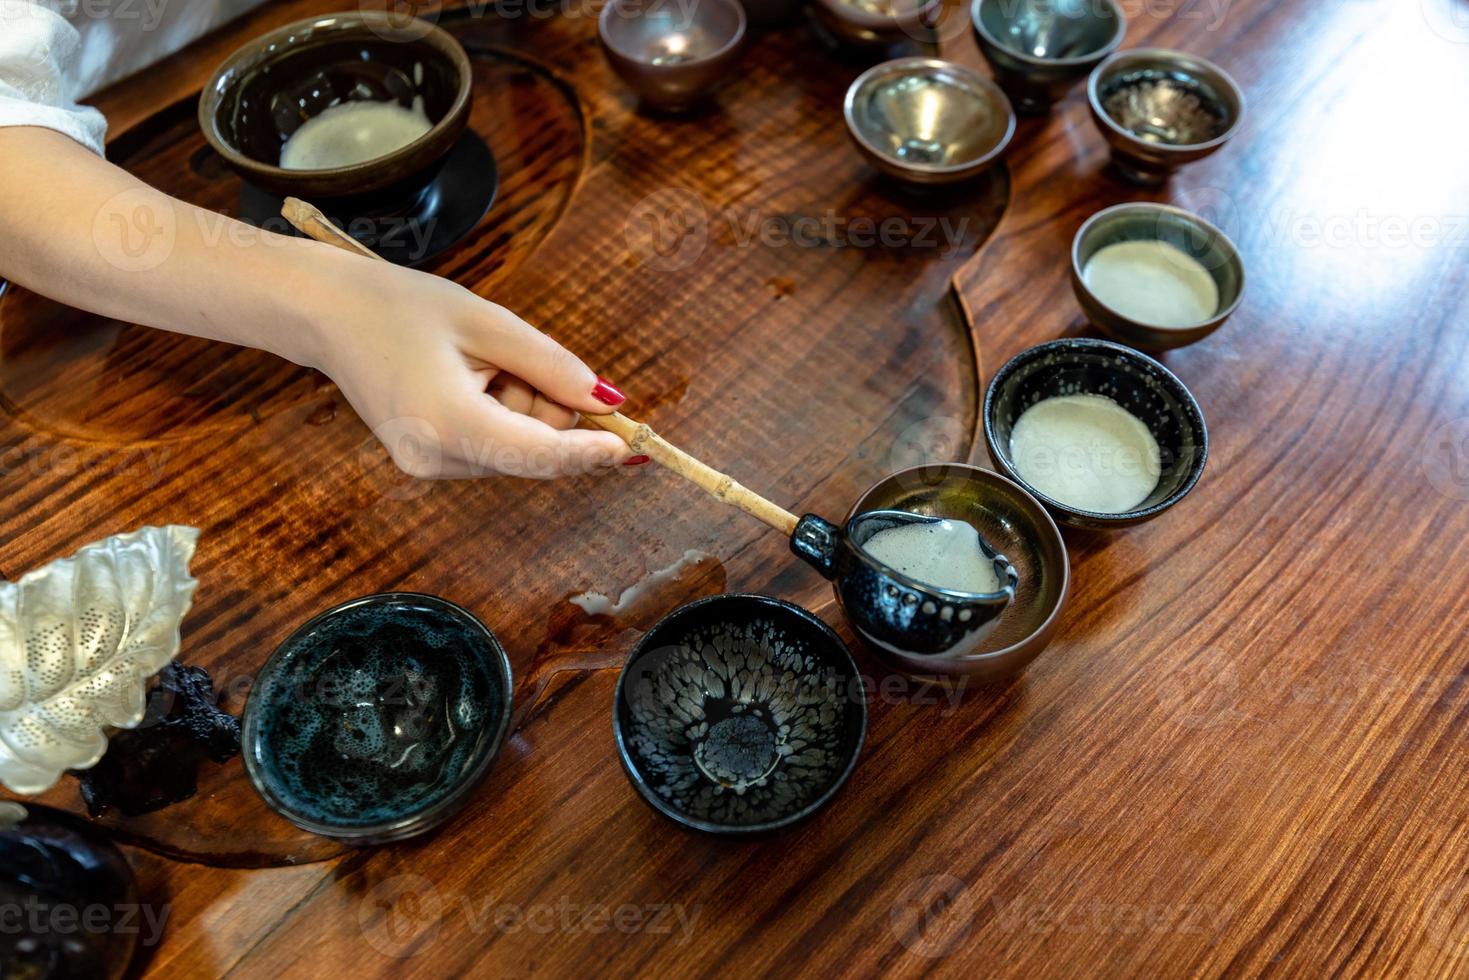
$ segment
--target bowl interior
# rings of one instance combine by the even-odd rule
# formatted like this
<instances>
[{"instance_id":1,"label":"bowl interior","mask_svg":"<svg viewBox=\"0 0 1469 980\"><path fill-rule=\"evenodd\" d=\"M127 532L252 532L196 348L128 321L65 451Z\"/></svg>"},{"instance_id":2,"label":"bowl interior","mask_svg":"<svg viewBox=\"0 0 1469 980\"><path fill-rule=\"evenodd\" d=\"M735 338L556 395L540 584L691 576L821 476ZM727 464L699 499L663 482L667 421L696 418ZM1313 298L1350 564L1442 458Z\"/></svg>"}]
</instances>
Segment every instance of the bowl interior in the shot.
<instances>
[{"instance_id":1,"label":"bowl interior","mask_svg":"<svg viewBox=\"0 0 1469 980\"><path fill-rule=\"evenodd\" d=\"M227 70L214 82L219 99L213 115L217 137L241 155L266 166L279 166L282 145L309 119L338 104L359 101L393 102L411 110L419 99L430 123L437 125L448 116L467 80L459 63L429 38L391 39L362 24L326 22L275 41L261 38L261 46Z\"/></svg>"},{"instance_id":2,"label":"bowl interior","mask_svg":"<svg viewBox=\"0 0 1469 980\"><path fill-rule=\"evenodd\" d=\"M720 53L742 35L745 23L740 7L731 0L713 0L689 4L666 0L614 0L607 7L601 23L604 39L625 57L656 67L670 67L706 59Z\"/></svg>"},{"instance_id":3,"label":"bowl interior","mask_svg":"<svg viewBox=\"0 0 1469 980\"><path fill-rule=\"evenodd\" d=\"M1201 472L1207 452L1207 436L1198 406L1179 380L1158 362L1120 345L1086 338L1044 343L1017 356L997 373L986 395L986 424L992 446L1006 470L1016 472L1009 448L1014 425L1026 409L1044 399L1065 395L1092 394L1108 397L1143 422L1158 443L1161 467L1159 482L1150 495L1132 510L1122 514L1093 515L1040 495L1058 510L1120 521L1170 503L1187 492Z\"/></svg>"},{"instance_id":4,"label":"bowl interior","mask_svg":"<svg viewBox=\"0 0 1469 980\"><path fill-rule=\"evenodd\" d=\"M863 23L894 22L911 20L934 2L934 0L827 0L826 6L839 16Z\"/></svg>"},{"instance_id":5,"label":"bowl interior","mask_svg":"<svg viewBox=\"0 0 1469 980\"><path fill-rule=\"evenodd\" d=\"M300 628L272 655L252 691L246 708L245 751L251 775L267 801L303 827L347 831L377 828L426 816L455 802L473 787L497 752L510 713L509 663L494 636L473 616L442 599L411 594L390 594L356 600L322 614Z\"/></svg>"},{"instance_id":6,"label":"bowl interior","mask_svg":"<svg viewBox=\"0 0 1469 980\"><path fill-rule=\"evenodd\" d=\"M1243 264L1236 249L1226 236L1197 217L1182 211L1141 205L1121 207L1101 213L1088 223L1078 235L1074 253L1075 268L1083 290L1087 288L1081 275L1097 252L1111 245L1135 241L1155 241L1169 245L1196 261L1208 271L1218 290L1219 302L1215 314L1230 310L1239 300L1244 280ZM1163 249L1159 254L1166 257L1169 253Z\"/></svg>"},{"instance_id":7,"label":"bowl interior","mask_svg":"<svg viewBox=\"0 0 1469 980\"><path fill-rule=\"evenodd\" d=\"M850 116L860 136L878 152L901 164L923 168L947 168L973 163L997 150L1008 138L1013 126L1013 115L1001 92L965 70L939 62L923 60L916 62L900 62L872 73L854 92Z\"/></svg>"},{"instance_id":8,"label":"bowl interior","mask_svg":"<svg viewBox=\"0 0 1469 980\"><path fill-rule=\"evenodd\" d=\"M623 761L640 792L659 810L692 828L723 832L753 832L783 826L814 812L834 794L854 766L865 733L866 707L854 661L836 634L809 613L778 600L757 596L715 596L681 607L662 621L637 644L619 680L614 720Z\"/></svg>"},{"instance_id":9,"label":"bowl interior","mask_svg":"<svg viewBox=\"0 0 1469 980\"><path fill-rule=\"evenodd\" d=\"M1066 595L1068 567L1064 543L1056 526L1036 500L1015 483L991 471L962 464L943 464L913 468L886 478L864 494L854 505L849 517L874 510L894 510L969 522L992 548L1006 557L1019 575L1014 597L971 656L981 656L1021 644L1044 626Z\"/></svg>"},{"instance_id":10,"label":"bowl interior","mask_svg":"<svg viewBox=\"0 0 1469 980\"><path fill-rule=\"evenodd\" d=\"M1174 61L1163 57L1142 59L1133 57L1122 61L1099 78L1096 87L1097 102L1112 122L1139 140L1160 145L1187 147L1206 143L1224 136L1239 118L1240 104L1236 94L1215 73L1187 60Z\"/></svg>"},{"instance_id":11,"label":"bowl interior","mask_svg":"<svg viewBox=\"0 0 1469 980\"><path fill-rule=\"evenodd\" d=\"M978 24L997 44L1025 58L1043 61L1058 61L1088 57L1108 48L1117 37L1120 25L1119 14L1114 5L1104 0L980 0L974 13Z\"/></svg>"}]
</instances>

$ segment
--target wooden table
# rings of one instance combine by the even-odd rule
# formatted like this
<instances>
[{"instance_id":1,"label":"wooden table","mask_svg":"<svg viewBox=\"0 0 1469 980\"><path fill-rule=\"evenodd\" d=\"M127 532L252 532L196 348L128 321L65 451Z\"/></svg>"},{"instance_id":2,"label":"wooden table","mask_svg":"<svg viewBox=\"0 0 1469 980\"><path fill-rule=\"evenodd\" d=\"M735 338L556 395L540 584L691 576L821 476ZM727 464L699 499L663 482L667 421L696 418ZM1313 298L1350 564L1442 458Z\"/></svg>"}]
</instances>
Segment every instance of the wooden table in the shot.
<instances>
[{"instance_id":1,"label":"wooden table","mask_svg":"<svg viewBox=\"0 0 1469 980\"><path fill-rule=\"evenodd\" d=\"M1233 143L1155 192L1117 183L1079 92L1047 118L1023 120L1002 171L957 203L915 203L867 180L844 140L834 97L859 68L816 56L789 67L790 116L759 120L738 99L782 81L761 69L725 94L725 107L660 144L602 64L588 18L480 24L490 41L518 48L544 36L539 77L482 110L512 120L537 84L570 85L569 109L543 112L542 143L506 160L506 185L482 248L434 267L540 321L626 387L660 428L788 505L836 513L895 460L949 439L983 463L973 432L976 398L992 367L1029 344L1086 330L1066 280L1070 238L1090 212L1127 199L1169 200L1221 223L1246 256L1246 302L1221 333L1163 359L1199 397L1214 443L1205 479L1184 504L1157 521L1119 534L1068 533L1075 590L1057 641L1018 681L935 704L901 684L873 700L865 756L834 806L775 840L730 843L681 832L637 800L617 764L607 717L616 669L641 624L582 622L560 601L573 590L618 591L691 548L707 555L661 601L729 588L778 593L839 621L826 586L750 523L655 472L543 488L510 480L408 493L379 470L366 431L325 382L261 356L222 354L134 331L69 344L13 325L0 305L0 446L13 451L0 475L0 572L10 575L140 522L202 525L200 602L186 624L184 655L233 683L306 615L347 596L394 587L438 592L469 604L501 634L516 663L520 717L495 773L464 814L432 839L345 855L263 813L232 762L187 803L119 830L185 857L257 867L228 869L129 848L149 903L169 911L165 937L138 965L152 975L343 976L936 972L945 975L1462 974L1469 970L1469 681L1469 140L1453 100L1469 87L1469 25L1451 1L1130 3L1126 46L1178 46L1221 62L1246 88L1250 116ZM757 200L768 214L951 214L971 219L953 255L828 257L716 240L701 262L732 263L690 297L634 253L626 205L675 181L676 167L722 188L718 215ZM196 89L211 67L243 38L333 3L299 0L261 10L100 98L117 134ZM978 64L961 11L949 10L947 53ZM133 391L127 351L168 368ZM824 148L824 159L763 153L778 138ZM173 390L204 357L216 388ZM943 294L953 272L974 337ZM108 467L78 471L75 454L90 447ZM115 474L155 462L152 483ZM76 807L70 784L46 799Z\"/></svg>"}]
</instances>

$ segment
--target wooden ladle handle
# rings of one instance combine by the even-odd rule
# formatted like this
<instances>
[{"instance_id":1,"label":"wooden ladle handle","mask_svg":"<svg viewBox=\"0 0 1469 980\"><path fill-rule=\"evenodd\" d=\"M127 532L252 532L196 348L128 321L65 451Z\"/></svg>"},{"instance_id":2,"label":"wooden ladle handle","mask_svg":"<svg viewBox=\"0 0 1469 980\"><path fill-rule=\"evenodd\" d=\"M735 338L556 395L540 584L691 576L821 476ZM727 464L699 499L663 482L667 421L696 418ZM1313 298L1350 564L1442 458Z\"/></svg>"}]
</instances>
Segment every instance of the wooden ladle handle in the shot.
<instances>
[{"instance_id":1,"label":"wooden ladle handle","mask_svg":"<svg viewBox=\"0 0 1469 980\"><path fill-rule=\"evenodd\" d=\"M586 420L621 437L635 452L648 455L652 460L676 473L705 490L719 501L739 508L789 537L794 533L798 520L796 516L741 485L731 477L712 468L663 439L647 425L617 413L607 415L584 415Z\"/></svg>"},{"instance_id":2,"label":"wooden ladle handle","mask_svg":"<svg viewBox=\"0 0 1469 980\"><path fill-rule=\"evenodd\" d=\"M314 240L375 259L386 260L332 224L318 208L297 198L287 197L283 202L281 213L292 226Z\"/></svg>"},{"instance_id":3,"label":"wooden ladle handle","mask_svg":"<svg viewBox=\"0 0 1469 980\"><path fill-rule=\"evenodd\" d=\"M731 505L763 521L787 537L795 533L797 521L796 515L775 505L758 494L741 486L728 476L692 457L641 422L637 422L618 412L608 415L584 415L586 420L619 436L637 453L643 453L690 482L707 490L715 499ZM320 210L297 197L288 197L281 206L281 214L295 229L308 238L374 259L387 260L330 222Z\"/></svg>"}]
</instances>

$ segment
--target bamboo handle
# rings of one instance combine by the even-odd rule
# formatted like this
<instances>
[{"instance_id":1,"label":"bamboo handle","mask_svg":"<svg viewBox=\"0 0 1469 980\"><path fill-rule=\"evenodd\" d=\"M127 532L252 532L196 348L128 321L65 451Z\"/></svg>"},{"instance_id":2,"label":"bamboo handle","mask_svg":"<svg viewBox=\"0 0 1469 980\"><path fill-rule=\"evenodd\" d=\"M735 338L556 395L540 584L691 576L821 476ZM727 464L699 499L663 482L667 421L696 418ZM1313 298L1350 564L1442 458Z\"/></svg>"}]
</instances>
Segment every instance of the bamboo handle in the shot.
<instances>
[{"instance_id":1,"label":"bamboo handle","mask_svg":"<svg viewBox=\"0 0 1469 980\"><path fill-rule=\"evenodd\" d=\"M635 452L648 455L651 459L704 489L718 500L739 508L789 537L794 533L798 518L674 446L659 436L648 426L617 413L607 415L583 415L586 420L621 437ZM298 230L315 240L377 259L382 258L338 229L314 206L295 198L286 198L281 214Z\"/></svg>"},{"instance_id":2,"label":"bamboo handle","mask_svg":"<svg viewBox=\"0 0 1469 980\"><path fill-rule=\"evenodd\" d=\"M287 197L283 202L281 213L292 226L314 240L368 257L385 261L377 254L332 224L318 208L297 198Z\"/></svg>"},{"instance_id":3,"label":"bamboo handle","mask_svg":"<svg viewBox=\"0 0 1469 980\"><path fill-rule=\"evenodd\" d=\"M619 436L637 453L646 454L654 461L702 488L718 500L736 507L755 517L788 537L794 533L798 520L796 516L746 488L727 475L712 468L663 439L647 425L617 413L606 415L583 415L586 420Z\"/></svg>"}]
</instances>

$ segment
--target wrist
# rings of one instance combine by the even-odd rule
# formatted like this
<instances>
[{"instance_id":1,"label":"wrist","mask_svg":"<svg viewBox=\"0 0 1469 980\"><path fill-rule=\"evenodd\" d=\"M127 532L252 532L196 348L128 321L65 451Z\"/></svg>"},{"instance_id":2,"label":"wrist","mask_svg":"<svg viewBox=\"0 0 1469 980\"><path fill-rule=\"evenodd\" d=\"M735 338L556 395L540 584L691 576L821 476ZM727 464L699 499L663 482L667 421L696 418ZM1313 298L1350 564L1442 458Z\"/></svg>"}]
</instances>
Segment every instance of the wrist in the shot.
<instances>
[{"instance_id":1,"label":"wrist","mask_svg":"<svg viewBox=\"0 0 1469 980\"><path fill-rule=\"evenodd\" d=\"M368 260L329 245L307 240L293 240L291 248L282 250L286 266L282 287L277 293L280 322L290 326L278 336L275 353L295 363L326 372L331 352L343 343L340 335L344 318L350 318L351 299L359 296L365 287L361 264Z\"/></svg>"}]
</instances>

